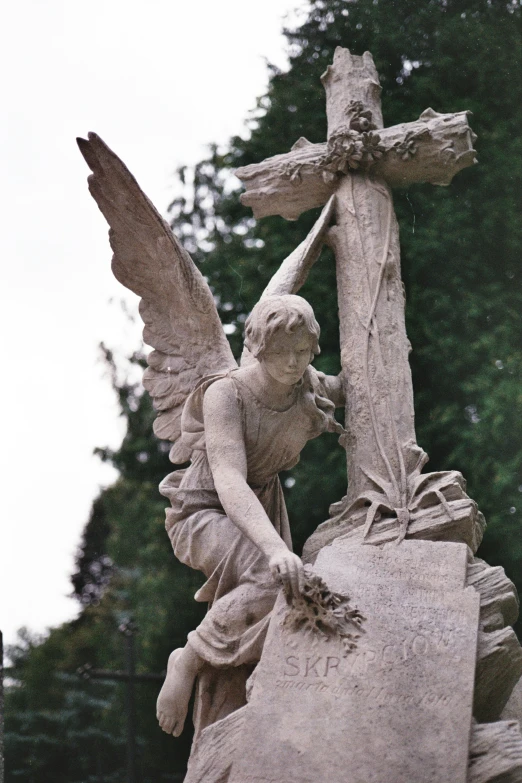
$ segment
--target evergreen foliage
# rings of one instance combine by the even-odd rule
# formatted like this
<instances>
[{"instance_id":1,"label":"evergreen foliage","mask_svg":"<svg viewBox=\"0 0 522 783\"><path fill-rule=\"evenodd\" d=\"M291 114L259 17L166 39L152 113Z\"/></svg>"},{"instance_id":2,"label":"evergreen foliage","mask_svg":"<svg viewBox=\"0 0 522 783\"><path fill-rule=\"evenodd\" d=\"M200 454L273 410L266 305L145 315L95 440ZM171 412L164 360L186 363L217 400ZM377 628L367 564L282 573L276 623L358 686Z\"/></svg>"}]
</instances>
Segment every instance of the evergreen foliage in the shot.
<instances>
[{"instance_id":1,"label":"evergreen foliage","mask_svg":"<svg viewBox=\"0 0 522 783\"><path fill-rule=\"evenodd\" d=\"M291 57L287 73L271 67L269 87L249 119L249 138L234 137L225 150L215 148L192 172L181 171L185 194L170 206L172 225L209 280L235 353L239 355L244 320L278 265L306 235L318 212L306 213L294 224L275 217L256 222L239 201L239 185L232 175L233 169L288 150L301 135L316 143L326 139L325 95L319 79L339 44L358 54L370 49L381 77L385 125L414 120L428 105L440 112L472 110L480 165L459 173L450 187L416 186L393 194L401 228L402 266L407 294L407 330L414 349L411 355L418 441L431 456L429 469L459 469L468 480L468 490L484 513L489 525L480 554L492 564L501 564L522 591L522 339L521 230L518 218L521 185L522 109L520 3L507 0L313 0L308 18L296 31L287 31ZM123 669L123 644L117 625L132 613L141 631L137 638L139 671L162 671L170 650L184 643L187 632L197 624L203 610L192 598L202 579L174 560L163 526L165 503L156 486L170 470L166 446L152 437L152 409L140 386L118 379L113 355L104 349L128 431L119 450L98 452L119 470L119 480L95 499L72 581L82 609L78 619L53 630L44 641L23 633L14 651L7 700L7 780L36 783L123 780L125 723L123 686L80 681L74 671L86 662L102 668ZM300 463L283 479L297 550L346 489L344 456L334 436L327 435L307 445ZM177 742L161 734L154 721L155 684L137 685L142 781L179 780L189 750L190 729ZM334 267L325 251L302 292L312 303L323 331L317 367L332 374L339 370L339 346Z\"/></svg>"}]
</instances>

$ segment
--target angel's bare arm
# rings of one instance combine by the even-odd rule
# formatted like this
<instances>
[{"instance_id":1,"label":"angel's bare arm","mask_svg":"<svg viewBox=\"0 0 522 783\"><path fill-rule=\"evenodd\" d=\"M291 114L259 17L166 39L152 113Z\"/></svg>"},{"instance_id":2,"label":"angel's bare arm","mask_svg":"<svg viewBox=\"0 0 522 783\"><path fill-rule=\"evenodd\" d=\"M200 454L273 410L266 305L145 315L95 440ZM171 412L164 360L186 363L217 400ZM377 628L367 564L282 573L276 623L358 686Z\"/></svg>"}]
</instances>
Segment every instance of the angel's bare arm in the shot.
<instances>
[{"instance_id":1,"label":"angel's bare arm","mask_svg":"<svg viewBox=\"0 0 522 783\"><path fill-rule=\"evenodd\" d=\"M257 497L247 482L247 465L240 413L233 382L227 378L214 383L207 389L204 399L204 416L207 453L216 489L226 514L249 539L254 543L267 558L271 572L285 584L297 595L302 588L303 569L301 560L291 552L276 531Z\"/></svg>"}]
</instances>

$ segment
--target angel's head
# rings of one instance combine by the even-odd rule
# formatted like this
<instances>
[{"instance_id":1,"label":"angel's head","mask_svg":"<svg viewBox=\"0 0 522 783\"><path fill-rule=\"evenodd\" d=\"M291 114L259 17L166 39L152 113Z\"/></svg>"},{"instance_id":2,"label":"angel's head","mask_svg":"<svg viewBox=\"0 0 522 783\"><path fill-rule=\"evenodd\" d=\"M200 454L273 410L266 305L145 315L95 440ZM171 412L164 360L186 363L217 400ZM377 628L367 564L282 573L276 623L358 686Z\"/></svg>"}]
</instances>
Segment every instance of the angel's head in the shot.
<instances>
[{"instance_id":1,"label":"angel's head","mask_svg":"<svg viewBox=\"0 0 522 783\"><path fill-rule=\"evenodd\" d=\"M262 364L273 378L286 385L293 385L301 379L309 364L320 351L319 342L320 329L310 305L302 297L294 295L268 296L256 304L245 324L245 345L253 356Z\"/></svg>"}]
</instances>

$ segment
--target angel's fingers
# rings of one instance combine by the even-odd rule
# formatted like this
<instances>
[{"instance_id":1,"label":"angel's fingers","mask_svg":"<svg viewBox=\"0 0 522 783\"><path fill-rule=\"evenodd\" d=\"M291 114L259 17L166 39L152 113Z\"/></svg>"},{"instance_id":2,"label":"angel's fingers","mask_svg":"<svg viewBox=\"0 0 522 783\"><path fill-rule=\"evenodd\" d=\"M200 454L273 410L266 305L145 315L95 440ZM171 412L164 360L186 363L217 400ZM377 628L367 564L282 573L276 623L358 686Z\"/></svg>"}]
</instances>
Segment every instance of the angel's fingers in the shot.
<instances>
[{"instance_id":1,"label":"angel's fingers","mask_svg":"<svg viewBox=\"0 0 522 783\"><path fill-rule=\"evenodd\" d=\"M299 583L299 563L296 561L292 563L290 574L291 587L293 595L297 598L300 594Z\"/></svg>"},{"instance_id":2,"label":"angel's fingers","mask_svg":"<svg viewBox=\"0 0 522 783\"><path fill-rule=\"evenodd\" d=\"M281 578L284 582L288 582L289 576L288 562L284 561L279 565L279 573Z\"/></svg>"},{"instance_id":3,"label":"angel's fingers","mask_svg":"<svg viewBox=\"0 0 522 783\"><path fill-rule=\"evenodd\" d=\"M279 563L272 566L271 569L272 574L275 579L280 582L282 581L281 566Z\"/></svg>"},{"instance_id":4,"label":"angel's fingers","mask_svg":"<svg viewBox=\"0 0 522 783\"><path fill-rule=\"evenodd\" d=\"M294 595L293 572L293 568L291 563L285 562L285 584L287 588L291 595Z\"/></svg>"},{"instance_id":5,"label":"angel's fingers","mask_svg":"<svg viewBox=\"0 0 522 783\"><path fill-rule=\"evenodd\" d=\"M304 590L305 581L304 568L302 564L303 563L299 563L298 568L298 586L299 594L302 594Z\"/></svg>"},{"instance_id":6,"label":"angel's fingers","mask_svg":"<svg viewBox=\"0 0 522 783\"><path fill-rule=\"evenodd\" d=\"M171 718L163 713L160 713L158 718L161 729L166 733L170 734L172 730L173 722Z\"/></svg>"},{"instance_id":7,"label":"angel's fingers","mask_svg":"<svg viewBox=\"0 0 522 783\"><path fill-rule=\"evenodd\" d=\"M278 565L279 579L284 587L288 589L289 587L291 590L291 576L288 569L288 565L285 560Z\"/></svg>"}]
</instances>

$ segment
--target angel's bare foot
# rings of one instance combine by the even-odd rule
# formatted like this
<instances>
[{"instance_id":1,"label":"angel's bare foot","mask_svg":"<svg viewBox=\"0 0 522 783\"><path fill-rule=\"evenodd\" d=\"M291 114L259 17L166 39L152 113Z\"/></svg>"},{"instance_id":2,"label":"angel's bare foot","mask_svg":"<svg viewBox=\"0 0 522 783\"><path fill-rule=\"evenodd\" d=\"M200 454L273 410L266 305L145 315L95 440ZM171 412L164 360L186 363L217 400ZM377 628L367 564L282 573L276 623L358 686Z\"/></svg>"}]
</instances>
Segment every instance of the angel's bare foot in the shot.
<instances>
[{"instance_id":1,"label":"angel's bare foot","mask_svg":"<svg viewBox=\"0 0 522 783\"><path fill-rule=\"evenodd\" d=\"M167 675L157 700L157 718L162 730L177 737L182 732L196 676L203 662L191 648L187 647L174 650L170 655L167 668Z\"/></svg>"}]
</instances>

